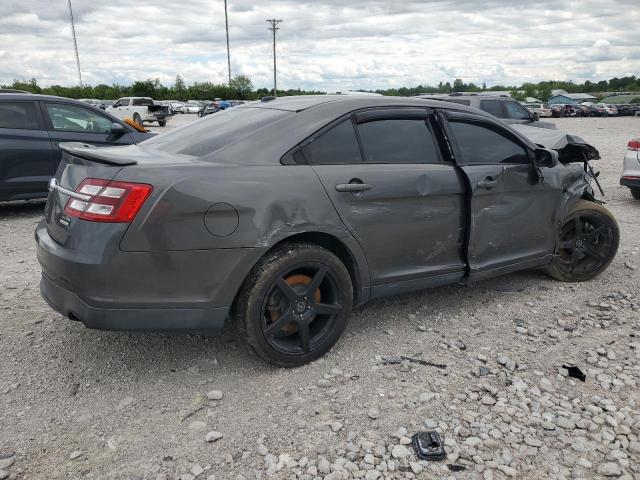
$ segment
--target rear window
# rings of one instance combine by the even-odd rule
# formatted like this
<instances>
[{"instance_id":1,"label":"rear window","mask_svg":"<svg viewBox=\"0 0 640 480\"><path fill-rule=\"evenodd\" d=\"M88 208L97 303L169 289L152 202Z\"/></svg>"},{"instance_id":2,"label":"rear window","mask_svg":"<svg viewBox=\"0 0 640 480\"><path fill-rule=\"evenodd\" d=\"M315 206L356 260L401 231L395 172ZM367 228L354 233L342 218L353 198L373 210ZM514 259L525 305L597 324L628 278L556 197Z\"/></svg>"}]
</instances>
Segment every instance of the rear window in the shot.
<instances>
[{"instance_id":1,"label":"rear window","mask_svg":"<svg viewBox=\"0 0 640 480\"><path fill-rule=\"evenodd\" d=\"M491 114L499 118L503 118L503 114L501 106L501 102L496 100L482 100L480 104L480 108L486 112Z\"/></svg>"},{"instance_id":2,"label":"rear window","mask_svg":"<svg viewBox=\"0 0 640 480\"><path fill-rule=\"evenodd\" d=\"M133 100L133 106L151 106L154 104L152 99L148 98L136 98L134 99Z\"/></svg>"},{"instance_id":3,"label":"rear window","mask_svg":"<svg viewBox=\"0 0 640 480\"><path fill-rule=\"evenodd\" d=\"M149 147L154 148L161 147L164 152L200 157L208 155L221 148L241 140L250 138L258 130L293 113L280 110L260 108L245 108L241 107L221 111L197 121L150 139L141 144L141 148Z\"/></svg>"},{"instance_id":4,"label":"rear window","mask_svg":"<svg viewBox=\"0 0 640 480\"><path fill-rule=\"evenodd\" d=\"M0 102L0 128L21 129L38 129L38 123L34 103L32 102Z\"/></svg>"}]
</instances>

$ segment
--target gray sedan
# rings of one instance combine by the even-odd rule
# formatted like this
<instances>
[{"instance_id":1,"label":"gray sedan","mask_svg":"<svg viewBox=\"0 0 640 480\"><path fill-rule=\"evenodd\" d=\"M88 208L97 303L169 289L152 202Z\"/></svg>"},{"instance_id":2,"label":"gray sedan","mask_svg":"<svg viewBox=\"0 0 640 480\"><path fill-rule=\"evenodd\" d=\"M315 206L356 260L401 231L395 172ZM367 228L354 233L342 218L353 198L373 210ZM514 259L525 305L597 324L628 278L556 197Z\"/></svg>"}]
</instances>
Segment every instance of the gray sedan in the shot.
<instances>
[{"instance_id":1,"label":"gray sedan","mask_svg":"<svg viewBox=\"0 0 640 480\"><path fill-rule=\"evenodd\" d=\"M108 329L198 330L222 327L226 320L234 323L249 348L262 358L281 366L299 365L322 356L340 338L353 307L374 298L463 281L469 282L525 269L543 267L554 278L571 281L588 280L606 269L617 251L619 236L616 220L594 198L582 161L598 155L593 147L579 152L579 145L563 155L538 146L500 120L477 109L433 100L383 97L315 96L282 98L250 103L199 120L135 146L98 148L80 144L61 145L66 153L51 185L44 218L36 230L37 253L42 269L41 294L56 311L91 328Z\"/></svg>"}]
</instances>

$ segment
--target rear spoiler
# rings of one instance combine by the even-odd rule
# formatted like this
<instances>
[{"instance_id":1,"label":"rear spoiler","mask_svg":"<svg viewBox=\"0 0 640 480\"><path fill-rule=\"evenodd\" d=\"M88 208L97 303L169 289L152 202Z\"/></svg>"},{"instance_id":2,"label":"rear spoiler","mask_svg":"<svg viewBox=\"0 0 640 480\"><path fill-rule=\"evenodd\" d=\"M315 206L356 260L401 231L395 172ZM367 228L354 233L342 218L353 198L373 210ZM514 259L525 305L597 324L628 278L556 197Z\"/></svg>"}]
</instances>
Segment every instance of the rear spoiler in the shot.
<instances>
[{"instance_id":1,"label":"rear spoiler","mask_svg":"<svg viewBox=\"0 0 640 480\"><path fill-rule=\"evenodd\" d=\"M134 165L139 162L131 159L131 152L128 148L128 155L124 155L118 150L127 148L129 146L115 147L97 147L93 145L80 142L65 142L58 145L60 149L69 154L74 156L99 163L122 166L129 165Z\"/></svg>"}]
</instances>

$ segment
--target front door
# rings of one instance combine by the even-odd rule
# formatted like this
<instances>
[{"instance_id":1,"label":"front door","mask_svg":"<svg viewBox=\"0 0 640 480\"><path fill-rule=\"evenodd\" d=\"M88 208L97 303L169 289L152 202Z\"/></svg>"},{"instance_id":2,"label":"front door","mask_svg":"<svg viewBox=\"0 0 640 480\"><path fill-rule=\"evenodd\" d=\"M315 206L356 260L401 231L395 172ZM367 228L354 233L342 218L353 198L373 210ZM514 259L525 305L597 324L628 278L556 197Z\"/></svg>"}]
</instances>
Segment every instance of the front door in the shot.
<instances>
[{"instance_id":1,"label":"front door","mask_svg":"<svg viewBox=\"0 0 640 480\"><path fill-rule=\"evenodd\" d=\"M95 145L127 145L135 143L129 133L119 133L115 134L111 132L112 119L91 109L73 104L58 102L47 102L42 104L45 120L48 124L49 135L54 147L54 157L56 168L60 161L62 153L58 147L58 143L69 142L83 142Z\"/></svg>"},{"instance_id":2,"label":"front door","mask_svg":"<svg viewBox=\"0 0 640 480\"><path fill-rule=\"evenodd\" d=\"M448 129L458 164L467 176L470 189L470 206L468 232L468 255L471 277L487 276L497 269L502 271L515 270L524 266L545 263L554 252L561 194L561 186L540 181L531 162L533 152L526 144L510 131L498 123L484 117L463 113L455 113L448 111Z\"/></svg>"},{"instance_id":3,"label":"front door","mask_svg":"<svg viewBox=\"0 0 640 480\"><path fill-rule=\"evenodd\" d=\"M463 278L464 270L462 247L463 230L464 186L452 163L444 161L432 134L431 113L426 109L418 108L365 110L346 118L307 141L301 149L321 180L333 204L347 228L361 245L368 261L374 296L430 285L428 278L440 277L443 283Z\"/></svg>"},{"instance_id":4,"label":"front door","mask_svg":"<svg viewBox=\"0 0 640 480\"><path fill-rule=\"evenodd\" d=\"M42 125L36 103L32 101L0 101L0 201L42 196L46 196L48 181L55 173L51 141Z\"/></svg>"}]
</instances>

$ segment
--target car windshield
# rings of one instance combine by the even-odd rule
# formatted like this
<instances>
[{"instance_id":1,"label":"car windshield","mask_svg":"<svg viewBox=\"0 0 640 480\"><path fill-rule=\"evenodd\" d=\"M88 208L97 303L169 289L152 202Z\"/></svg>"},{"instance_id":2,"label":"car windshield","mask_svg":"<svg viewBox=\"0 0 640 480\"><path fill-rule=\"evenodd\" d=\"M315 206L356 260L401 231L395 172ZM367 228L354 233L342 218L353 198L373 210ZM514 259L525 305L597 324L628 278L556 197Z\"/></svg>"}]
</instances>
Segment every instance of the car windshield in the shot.
<instances>
[{"instance_id":1,"label":"car windshield","mask_svg":"<svg viewBox=\"0 0 640 480\"><path fill-rule=\"evenodd\" d=\"M165 152L199 157L203 157L210 154L224 146L234 143L239 140L249 137L258 130L293 113L286 111L271 109L243 107L222 111L153 138L141 144L141 148L158 148Z\"/></svg>"}]
</instances>

